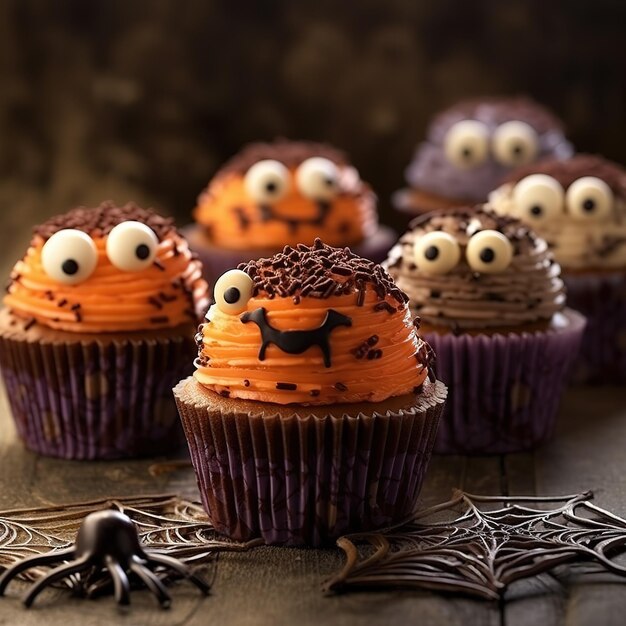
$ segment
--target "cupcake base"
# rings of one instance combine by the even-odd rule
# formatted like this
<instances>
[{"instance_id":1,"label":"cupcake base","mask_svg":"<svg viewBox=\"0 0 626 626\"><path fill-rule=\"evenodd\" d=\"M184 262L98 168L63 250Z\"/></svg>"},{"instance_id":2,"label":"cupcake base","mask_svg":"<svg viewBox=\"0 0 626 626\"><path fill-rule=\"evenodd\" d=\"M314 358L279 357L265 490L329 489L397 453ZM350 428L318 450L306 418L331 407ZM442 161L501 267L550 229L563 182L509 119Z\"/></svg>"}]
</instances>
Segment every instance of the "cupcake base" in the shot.
<instances>
[{"instance_id":1,"label":"cupcake base","mask_svg":"<svg viewBox=\"0 0 626 626\"><path fill-rule=\"evenodd\" d=\"M241 263L245 263L252 259L269 257L283 249L282 245L279 250L270 248L264 249L255 248L243 249L227 249L215 246L208 239L203 228L197 224L191 224L181 229L182 233L188 241L191 249L197 254L202 262L204 271L203 276L211 285L225 272L236 267ZM349 247L355 254L378 263L384 260L389 250L397 240L397 234L390 228L380 224L375 233L362 242Z\"/></svg>"},{"instance_id":2,"label":"cupcake base","mask_svg":"<svg viewBox=\"0 0 626 626\"><path fill-rule=\"evenodd\" d=\"M435 452L443 454L501 454L532 449L549 439L553 432L561 394L578 352L585 325L585 317L569 309L556 316L551 326L543 331L501 334L441 334L424 329L422 336L431 346L437 356L436 368L438 377L448 385L449 394L435 445Z\"/></svg>"},{"instance_id":3,"label":"cupcake base","mask_svg":"<svg viewBox=\"0 0 626 626\"><path fill-rule=\"evenodd\" d=\"M289 406L226 398L202 387L192 376L173 389L187 439L204 507L211 521L219 532L241 541L261 537L267 544L326 545L344 533L381 527L402 520L413 512L429 460L447 390L442 383L426 383L422 394L391 399L383 403L317 407Z\"/></svg>"},{"instance_id":4,"label":"cupcake base","mask_svg":"<svg viewBox=\"0 0 626 626\"><path fill-rule=\"evenodd\" d=\"M0 312L0 367L18 433L28 448L42 455L78 460L109 459L154 455L175 449L184 442L170 387L189 372L196 349L193 341L194 327L188 324L174 329L121 334L82 334L57 331L35 324L24 330L24 321L14 317L5 309Z\"/></svg>"},{"instance_id":5,"label":"cupcake base","mask_svg":"<svg viewBox=\"0 0 626 626\"><path fill-rule=\"evenodd\" d=\"M571 273L562 275L567 291L567 302L570 307L582 313L588 319L581 351L573 373L573 382L589 384L626 384L626 271L621 270L612 272L583 273L579 274Z\"/></svg>"}]
</instances>

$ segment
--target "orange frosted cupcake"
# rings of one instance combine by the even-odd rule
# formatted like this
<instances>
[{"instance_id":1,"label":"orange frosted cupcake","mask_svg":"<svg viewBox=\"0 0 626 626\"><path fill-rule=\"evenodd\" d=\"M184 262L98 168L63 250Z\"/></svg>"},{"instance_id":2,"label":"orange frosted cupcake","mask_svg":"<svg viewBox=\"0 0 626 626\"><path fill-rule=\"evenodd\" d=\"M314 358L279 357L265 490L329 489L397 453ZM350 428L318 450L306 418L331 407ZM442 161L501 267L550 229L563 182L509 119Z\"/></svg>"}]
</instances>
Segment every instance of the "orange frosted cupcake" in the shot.
<instances>
[{"instance_id":1,"label":"orange frosted cupcake","mask_svg":"<svg viewBox=\"0 0 626 626\"><path fill-rule=\"evenodd\" d=\"M191 245L201 256L207 273L214 279L226 270L250 259L275 254L286 245L311 244L317 236L331 245L352 247L357 254L380 262L395 239L394 233L386 227L378 225L375 196L368 185L360 179L357 171L340 151L323 144L278 140L272 143L251 143L223 166L200 196L194 214L197 224L185 230Z\"/></svg>"},{"instance_id":2,"label":"orange frosted cupcake","mask_svg":"<svg viewBox=\"0 0 626 626\"><path fill-rule=\"evenodd\" d=\"M419 337L407 304L407 299L382 268L343 249L330 248L317 240L313 246L288 247L273 257L250 262L224 274L215 285L215 301L197 338L199 349L195 375L183 381L174 389L205 509L217 529L236 539L263 538L267 543L322 544L350 530L371 528L399 521L413 511L431 451L446 391L429 370L431 350Z\"/></svg>"},{"instance_id":3,"label":"orange frosted cupcake","mask_svg":"<svg viewBox=\"0 0 626 626\"><path fill-rule=\"evenodd\" d=\"M173 221L132 204L120 208L106 202L96 209L78 208L36 227L29 249L13 270L0 315L0 365L18 432L28 448L45 455L76 459L112 458L159 453L178 442L176 410L167 389L186 372L194 347L189 338L208 303L206 282L201 278L201 267L174 226Z\"/></svg>"}]
</instances>

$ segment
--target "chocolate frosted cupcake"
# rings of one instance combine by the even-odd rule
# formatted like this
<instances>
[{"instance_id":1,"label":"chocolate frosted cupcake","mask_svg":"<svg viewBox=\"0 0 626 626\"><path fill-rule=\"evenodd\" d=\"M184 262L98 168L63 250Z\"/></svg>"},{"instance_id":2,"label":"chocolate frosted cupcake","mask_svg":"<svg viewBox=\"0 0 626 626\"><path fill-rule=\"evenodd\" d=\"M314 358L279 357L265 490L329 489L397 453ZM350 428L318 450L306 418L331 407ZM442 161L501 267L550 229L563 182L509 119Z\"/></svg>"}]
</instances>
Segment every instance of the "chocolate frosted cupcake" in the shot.
<instances>
[{"instance_id":1,"label":"chocolate frosted cupcake","mask_svg":"<svg viewBox=\"0 0 626 626\"><path fill-rule=\"evenodd\" d=\"M410 188L396 192L393 203L397 209L412 215L485 201L489 193L513 168L545 158L565 159L572 155L572 147L565 138L560 121L543 106L526 97L475 99L461 102L437 115L428 128L426 140L419 145L413 160L406 170L406 178Z\"/></svg>"},{"instance_id":2,"label":"chocolate frosted cupcake","mask_svg":"<svg viewBox=\"0 0 626 626\"><path fill-rule=\"evenodd\" d=\"M45 455L74 459L101 459L156 454L181 442L176 410L169 388L189 370L189 359L195 348L190 338L208 303L208 288L201 276L200 262L193 259L187 244L174 228L173 221L132 204L119 208L107 202L96 209L78 208L36 227L28 252L14 267L0 316L0 366L19 435L30 449Z\"/></svg>"},{"instance_id":3,"label":"chocolate frosted cupcake","mask_svg":"<svg viewBox=\"0 0 626 626\"><path fill-rule=\"evenodd\" d=\"M585 319L576 312L564 308L565 296L558 264L554 262L545 242L517 220L500 216L477 207L448 210L416 219L391 252L387 265L398 286L409 295L411 309L422 318L422 334L437 354L437 374L449 387L449 396L435 449L443 453L496 454L533 448L551 436L561 393L569 368L577 353Z\"/></svg>"},{"instance_id":4,"label":"chocolate frosted cupcake","mask_svg":"<svg viewBox=\"0 0 626 626\"><path fill-rule=\"evenodd\" d=\"M576 381L598 383L626 383L626 170L617 164L593 155L578 155L566 162L550 161L514 171L508 181L490 195L489 202L494 212L519 218L533 227L546 240L563 269L563 278L567 288L568 305L584 314L588 321L580 358L575 373Z\"/></svg>"},{"instance_id":5,"label":"chocolate frosted cupcake","mask_svg":"<svg viewBox=\"0 0 626 626\"><path fill-rule=\"evenodd\" d=\"M380 267L345 250L329 247L316 240L314 246L287 247L272 258L252 261L224 274L215 284L215 301L198 336L199 354L195 376L182 381L174 390L206 512L218 530L241 541L260 536L268 543L324 544L348 531L373 528L402 520L414 510L428 461L447 390L429 371L431 349L420 339L408 309L406 296Z\"/></svg>"},{"instance_id":6,"label":"chocolate frosted cupcake","mask_svg":"<svg viewBox=\"0 0 626 626\"><path fill-rule=\"evenodd\" d=\"M197 224L185 230L193 249L201 255L207 277L211 282L226 270L250 259L275 254L286 245L311 244L318 235L332 246L351 246L359 255L380 262L397 237L389 228L378 225L375 196L342 152L323 144L278 140L273 143L256 143L248 145L219 171L199 198L194 214Z\"/></svg>"}]
</instances>

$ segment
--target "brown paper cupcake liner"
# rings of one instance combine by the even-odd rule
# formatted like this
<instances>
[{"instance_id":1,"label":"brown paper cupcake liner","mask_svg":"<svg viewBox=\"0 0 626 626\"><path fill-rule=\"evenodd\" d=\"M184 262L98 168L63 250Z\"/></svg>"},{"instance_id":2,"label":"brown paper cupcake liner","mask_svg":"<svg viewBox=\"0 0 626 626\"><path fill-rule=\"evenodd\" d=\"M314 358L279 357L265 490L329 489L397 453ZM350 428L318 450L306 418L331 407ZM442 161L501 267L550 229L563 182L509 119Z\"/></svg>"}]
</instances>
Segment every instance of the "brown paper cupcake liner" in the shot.
<instances>
[{"instance_id":1,"label":"brown paper cupcake liner","mask_svg":"<svg viewBox=\"0 0 626 626\"><path fill-rule=\"evenodd\" d=\"M206 390L208 401L201 403L188 394L189 386L201 389L194 378L181 381L174 391L196 474L203 504L212 522L220 532L239 540L261 537L269 544L324 545L346 532L381 527L405 518L414 510L430 456L446 392L443 384L429 385L427 394L416 397L416 405L401 410L336 416L307 414L305 406L270 413L277 405L269 405L250 412L250 403L242 402L242 411L237 410L237 402L230 399L227 411L218 395Z\"/></svg>"},{"instance_id":2,"label":"brown paper cupcake liner","mask_svg":"<svg viewBox=\"0 0 626 626\"><path fill-rule=\"evenodd\" d=\"M9 401L18 432L28 448L43 455L72 459L107 459L158 454L179 446L183 440L171 390L173 384L188 373L195 348L191 337L176 336L171 338L53 342L33 341L5 332L0 338L0 365Z\"/></svg>"}]
</instances>

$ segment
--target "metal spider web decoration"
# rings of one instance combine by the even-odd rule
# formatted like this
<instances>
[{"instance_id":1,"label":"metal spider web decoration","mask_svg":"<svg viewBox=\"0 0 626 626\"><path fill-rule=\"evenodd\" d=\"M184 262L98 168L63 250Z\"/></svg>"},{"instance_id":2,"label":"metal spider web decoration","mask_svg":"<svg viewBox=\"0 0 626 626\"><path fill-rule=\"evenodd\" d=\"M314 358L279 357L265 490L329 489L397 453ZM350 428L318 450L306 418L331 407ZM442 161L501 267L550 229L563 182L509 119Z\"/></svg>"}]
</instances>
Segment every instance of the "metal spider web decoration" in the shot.
<instances>
[{"instance_id":1,"label":"metal spider web decoration","mask_svg":"<svg viewBox=\"0 0 626 626\"><path fill-rule=\"evenodd\" d=\"M53 550L67 548L73 544L82 521L90 513L104 509L116 509L130 517L136 525L141 544L145 547L181 560L188 565L215 565L218 554L224 551L245 551L260 542L237 543L217 534L200 505L180 498L174 495L163 495L111 498L58 506L0 511L0 571L28 556L48 553ZM39 578L46 572L46 568L37 567L20 574L21 579L32 581ZM74 588L76 584L66 580L62 585Z\"/></svg>"},{"instance_id":2,"label":"metal spider web decoration","mask_svg":"<svg viewBox=\"0 0 626 626\"><path fill-rule=\"evenodd\" d=\"M346 562L342 570L324 584L325 591L341 592L356 589L421 588L466 594L490 600L499 599L509 585L515 581L545 573L562 564L593 563L596 571L606 571L626 578L626 568L612 559L626 552L626 520L591 503L592 492L556 497L531 497L478 496L455 490L451 500L416 513L407 523L379 531L349 535L339 539L336 544L345 552Z\"/></svg>"}]
</instances>

